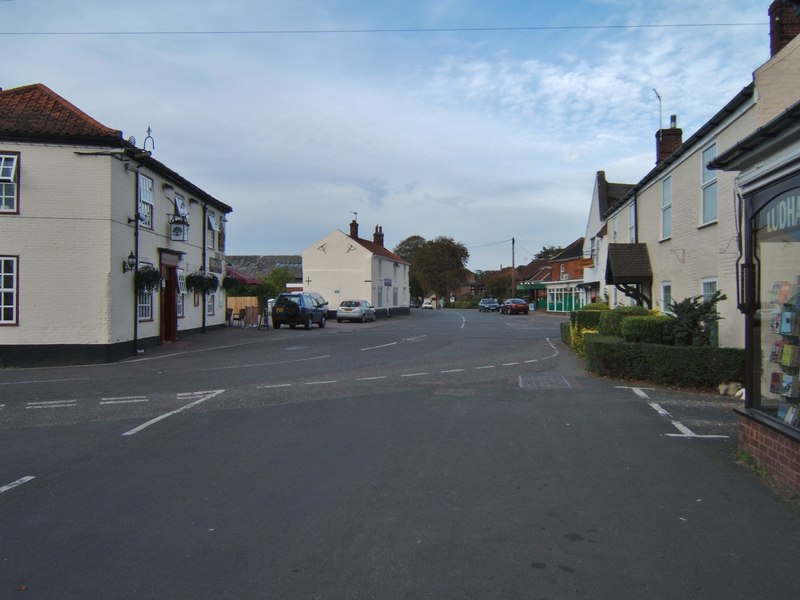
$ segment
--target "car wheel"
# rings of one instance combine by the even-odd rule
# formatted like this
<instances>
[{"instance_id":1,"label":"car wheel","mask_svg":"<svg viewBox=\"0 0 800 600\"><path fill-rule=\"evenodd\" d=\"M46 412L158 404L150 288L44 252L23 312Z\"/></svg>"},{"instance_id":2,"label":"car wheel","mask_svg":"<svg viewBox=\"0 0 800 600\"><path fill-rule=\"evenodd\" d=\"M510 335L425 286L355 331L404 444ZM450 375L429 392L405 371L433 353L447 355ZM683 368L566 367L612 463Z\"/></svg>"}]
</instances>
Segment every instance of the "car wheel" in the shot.
<instances>
[{"instance_id":1,"label":"car wheel","mask_svg":"<svg viewBox=\"0 0 800 600\"><path fill-rule=\"evenodd\" d=\"M281 322L277 322L273 320L273 328L275 329L279 329L281 325Z\"/></svg>"},{"instance_id":2,"label":"car wheel","mask_svg":"<svg viewBox=\"0 0 800 600\"><path fill-rule=\"evenodd\" d=\"M312 320L312 316L309 314L306 319L304 325L304 326L306 330L310 330L313 322Z\"/></svg>"},{"instance_id":3,"label":"car wheel","mask_svg":"<svg viewBox=\"0 0 800 600\"><path fill-rule=\"evenodd\" d=\"M296 324L294 323L292 323L289 325L291 329L295 329L296 328Z\"/></svg>"},{"instance_id":4,"label":"car wheel","mask_svg":"<svg viewBox=\"0 0 800 600\"><path fill-rule=\"evenodd\" d=\"M319 328L324 328L326 325L326 317L323 315L320 320L319 324Z\"/></svg>"},{"instance_id":5,"label":"car wheel","mask_svg":"<svg viewBox=\"0 0 800 600\"><path fill-rule=\"evenodd\" d=\"M342 319L341 318L337 318L337 322L340 323L342 323Z\"/></svg>"},{"instance_id":6,"label":"car wheel","mask_svg":"<svg viewBox=\"0 0 800 600\"><path fill-rule=\"evenodd\" d=\"M361 323L365 323L366 322L366 318L364 314L362 313L360 320Z\"/></svg>"}]
</instances>

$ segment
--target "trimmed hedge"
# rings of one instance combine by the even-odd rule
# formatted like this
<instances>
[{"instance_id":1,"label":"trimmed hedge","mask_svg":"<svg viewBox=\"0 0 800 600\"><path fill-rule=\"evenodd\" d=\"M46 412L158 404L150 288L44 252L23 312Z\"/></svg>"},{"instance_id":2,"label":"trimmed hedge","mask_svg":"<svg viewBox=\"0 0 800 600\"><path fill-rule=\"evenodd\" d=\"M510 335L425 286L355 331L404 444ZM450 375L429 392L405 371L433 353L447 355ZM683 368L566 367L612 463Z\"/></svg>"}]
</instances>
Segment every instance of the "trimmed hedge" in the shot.
<instances>
[{"instance_id":1,"label":"trimmed hedge","mask_svg":"<svg viewBox=\"0 0 800 600\"><path fill-rule=\"evenodd\" d=\"M618 338L596 334L588 334L584 337L588 370L599 375L628 380L646 380L658 384L678 387L711 389L722 383L745 380L745 351L741 349L706 346L685 346L681 347L644 343L629 343Z\"/></svg>"},{"instance_id":2,"label":"trimmed hedge","mask_svg":"<svg viewBox=\"0 0 800 600\"><path fill-rule=\"evenodd\" d=\"M651 314L647 308L639 306L628 306L624 307L618 307L612 310L600 313L598 330L601 335L618 337L622 337L621 326L622 322L627 318L633 316L642 316Z\"/></svg>"},{"instance_id":3,"label":"trimmed hedge","mask_svg":"<svg viewBox=\"0 0 800 600\"><path fill-rule=\"evenodd\" d=\"M671 332L674 322L674 318L662 315L656 316L649 315L647 316L629 316L622 321L620 328L623 339L628 342L639 342L670 345Z\"/></svg>"},{"instance_id":4,"label":"trimmed hedge","mask_svg":"<svg viewBox=\"0 0 800 600\"><path fill-rule=\"evenodd\" d=\"M609 304L605 303L599 303L594 302L585 305L579 310L598 311L606 311L610 310Z\"/></svg>"}]
</instances>

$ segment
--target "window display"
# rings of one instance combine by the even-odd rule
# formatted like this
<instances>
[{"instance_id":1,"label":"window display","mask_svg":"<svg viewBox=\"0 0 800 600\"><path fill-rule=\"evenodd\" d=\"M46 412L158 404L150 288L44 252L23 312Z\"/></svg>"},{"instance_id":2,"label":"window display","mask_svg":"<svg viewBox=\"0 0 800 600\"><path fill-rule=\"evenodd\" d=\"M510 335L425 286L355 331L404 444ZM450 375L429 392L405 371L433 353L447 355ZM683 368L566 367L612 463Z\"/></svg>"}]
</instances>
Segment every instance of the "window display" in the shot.
<instances>
[{"instance_id":1,"label":"window display","mask_svg":"<svg viewBox=\"0 0 800 600\"><path fill-rule=\"evenodd\" d=\"M794 188L768 201L754 217L755 256L759 271L758 288L760 304L755 320L756 368L760 368L756 381L760 378L760 396L752 405L788 426L800 427L800 188Z\"/></svg>"}]
</instances>

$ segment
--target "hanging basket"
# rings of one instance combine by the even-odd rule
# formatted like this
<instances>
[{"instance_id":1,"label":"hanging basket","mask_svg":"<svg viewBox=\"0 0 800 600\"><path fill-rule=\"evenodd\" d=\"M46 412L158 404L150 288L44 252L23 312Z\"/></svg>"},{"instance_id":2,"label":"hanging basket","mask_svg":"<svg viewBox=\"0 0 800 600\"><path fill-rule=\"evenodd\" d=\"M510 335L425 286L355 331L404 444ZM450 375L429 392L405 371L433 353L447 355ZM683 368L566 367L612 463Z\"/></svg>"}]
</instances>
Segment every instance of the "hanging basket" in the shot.
<instances>
[{"instance_id":1,"label":"hanging basket","mask_svg":"<svg viewBox=\"0 0 800 600\"><path fill-rule=\"evenodd\" d=\"M152 267L144 267L136 271L135 278L136 291L153 291L160 288L162 280L161 275L159 270Z\"/></svg>"},{"instance_id":2,"label":"hanging basket","mask_svg":"<svg viewBox=\"0 0 800 600\"><path fill-rule=\"evenodd\" d=\"M186 285L188 289L194 293L205 294L215 292L219 286L219 280L216 275L210 274L204 274L198 272L186 276Z\"/></svg>"},{"instance_id":3,"label":"hanging basket","mask_svg":"<svg viewBox=\"0 0 800 600\"><path fill-rule=\"evenodd\" d=\"M231 276L225 276L222 280L222 287L226 292L230 292L238 288L241 284L238 278Z\"/></svg>"}]
</instances>

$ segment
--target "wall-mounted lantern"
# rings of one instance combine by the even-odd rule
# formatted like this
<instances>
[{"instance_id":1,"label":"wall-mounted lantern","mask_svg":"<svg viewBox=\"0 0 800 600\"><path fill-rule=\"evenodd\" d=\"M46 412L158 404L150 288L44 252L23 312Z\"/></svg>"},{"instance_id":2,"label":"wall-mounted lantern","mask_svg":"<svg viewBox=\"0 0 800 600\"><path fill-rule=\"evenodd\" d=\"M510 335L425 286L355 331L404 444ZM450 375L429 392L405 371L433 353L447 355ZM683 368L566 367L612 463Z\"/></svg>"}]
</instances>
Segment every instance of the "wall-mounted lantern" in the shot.
<instances>
[{"instance_id":1,"label":"wall-mounted lantern","mask_svg":"<svg viewBox=\"0 0 800 600\"><path fill-rule=\"evenodd\" d=\"M132 251L127 258L127 259L122 262L123 274L134 270L136 266L136 257Z\"/></svg>"}]
</instances>

